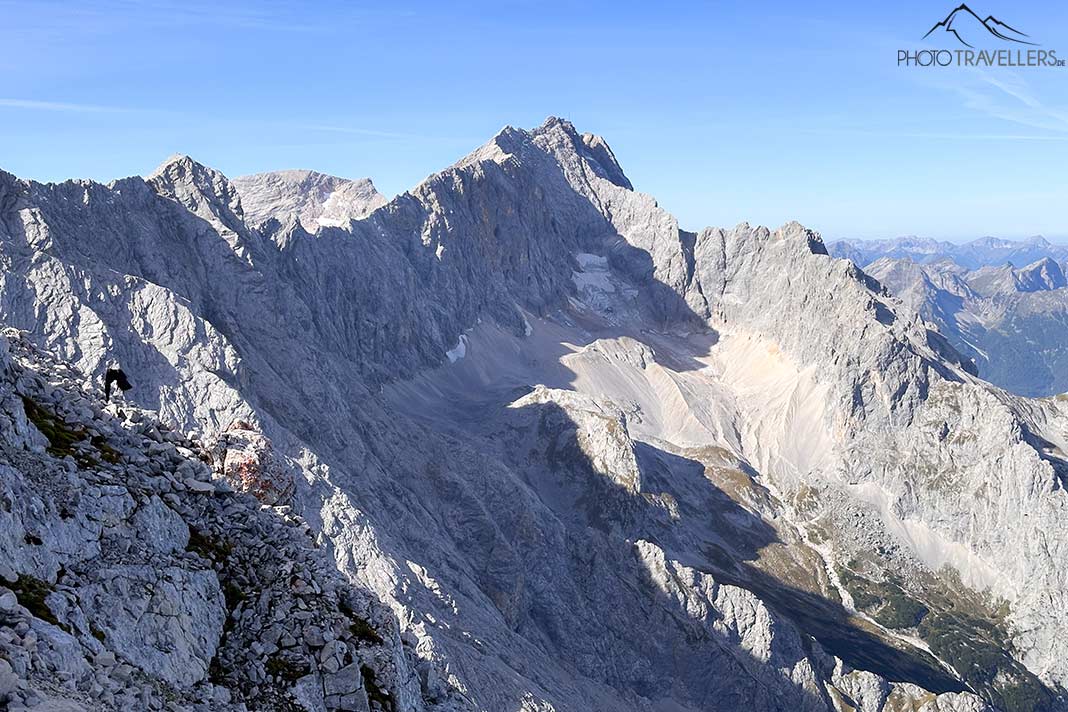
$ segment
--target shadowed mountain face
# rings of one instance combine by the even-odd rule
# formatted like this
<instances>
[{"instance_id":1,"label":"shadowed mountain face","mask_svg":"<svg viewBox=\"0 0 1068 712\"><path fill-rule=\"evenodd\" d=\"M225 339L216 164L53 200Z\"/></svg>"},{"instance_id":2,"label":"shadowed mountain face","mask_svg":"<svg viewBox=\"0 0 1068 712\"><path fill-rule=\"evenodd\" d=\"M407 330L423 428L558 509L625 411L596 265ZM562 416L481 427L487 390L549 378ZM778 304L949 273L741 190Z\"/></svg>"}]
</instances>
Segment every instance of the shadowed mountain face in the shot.
<instances>
[{"instance_id":1,"label":"shadowed mountain face","mask_svg":"<svg viewBox=\"0 0 1068 712\"><path fill-rule=\"evenodd\" d=\"M819 236L799 225L685 231L649 196L635 192L605 141L554 117L533 131L507 128L477 150L404 194L335 225L321 220L326 177L305 174L237 182L184 156L168 161L147 179L39 184L0 173L0 320L98 380L116 360L134 385L126 396L176 428L221 437L235 420L264 434L295 484L292 505L354 587L378 603L376 676L351 685L402 710L1014 710L1065 709L1068 533L1064 527L1067 419L1062 402L1019 399L975 377L972 362L855 264L829 256ZM1037 293L1064 280L1053 264L1002 277ZM289 701L306 709L349 709L327 696ZM314 660L309 675L337 675Z\"/></svg>"}]
</instances>

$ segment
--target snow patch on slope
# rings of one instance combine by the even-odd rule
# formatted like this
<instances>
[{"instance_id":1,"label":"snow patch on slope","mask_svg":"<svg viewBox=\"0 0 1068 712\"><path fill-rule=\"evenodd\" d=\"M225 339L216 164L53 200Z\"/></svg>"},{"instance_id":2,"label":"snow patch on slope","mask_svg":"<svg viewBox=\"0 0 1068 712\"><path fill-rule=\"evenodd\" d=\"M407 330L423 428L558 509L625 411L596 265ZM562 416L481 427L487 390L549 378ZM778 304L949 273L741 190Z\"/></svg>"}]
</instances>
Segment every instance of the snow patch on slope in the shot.
<instances>
[{"instance_id":1,"label":"snow patch on slope","mask_svg":"<svg viewBox=\"0 0 1068 712\"><path fill-rule=\"evenodd\" d=\"M465 357L467 349L468 339L467 334L461 334L455 346L446 352L446 356L451 363L454 363Z\"/></svg>"}]
</instances>

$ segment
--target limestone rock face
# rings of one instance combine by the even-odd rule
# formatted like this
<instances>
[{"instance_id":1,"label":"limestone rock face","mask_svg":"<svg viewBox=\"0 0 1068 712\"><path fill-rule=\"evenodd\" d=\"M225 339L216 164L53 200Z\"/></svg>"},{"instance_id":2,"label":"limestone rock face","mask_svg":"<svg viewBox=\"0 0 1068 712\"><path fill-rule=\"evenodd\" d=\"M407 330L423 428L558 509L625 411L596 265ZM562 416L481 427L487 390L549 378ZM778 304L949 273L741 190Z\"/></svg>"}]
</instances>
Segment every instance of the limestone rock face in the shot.
<instances>
[{"instance_id":1,"label":"limestone rock face","mask_svg":"<svg viewBox=\"0 0 1068 712\"><path fill-rule=\"evenodd\" d=\"M637 493L641 491L641 474L639 465L633 451L634 446L627 429L625 414L612 401L600 401L568 391L549 390L539 386L530 394L514 402L510 407L517 409L529 408L535 410L544 405L551 405L560 410L559 422L564 428L558 435L559 457L568 457L568 447L574 447L578 450L572 456L588 461L593 470L628 492ZM547 422L544 427L551 427Z\"/></svg>"},{"instance_id":2,"label":"limestone rock face","mask_svg":"<svg viewBox=\"0 0 1068 712\"><path fill-rule=\"evenodd\" d=\"M109 648L125 660L134 661L146 674L179 687L188 687L205 679L221 637L226 613L225 603L215 572L191 571L172 566L156 571L139 564L120 565L96 569L79 589L76 607L85 618L95 622L95 627L109 643Z\"/></svg>"},{"instance_id":3,"label":"limestone rock face","mask_svg":"<svg viewBox=\"0 0 1068 712\"><path fill-rule=\"evenodd\" d=\"M210 448L215 473L226 480L237 490L250 493L263 503L270 505L285 505L290 503L295 488L294 478L275 454L270 440L251 425L243 421L235 421L220 434Z\"/></svg>"},{"instance_id":4,"label":"limestone rock face","mask_svg":"<svg viewBox=\"0 0 1068 712\"><path fill-rule=\"evenodd\" d=\"M68 485L46 502L30 479L35 467L12 456L3 471L11 505L0 548L11 569L57 584L52 615L93 650L88 592L117 597L95 574L157 558L140 582L182 559L187 574L144 606L184 610L191 637L166 649L188 657L187 679L167 678L164 661L141 673L177 689L207 671L231 697L267 710L277 695L310 709L421 709L611 710L808 709L918 710L1066 709L1068 616L1064 477L1068 416L1061 401L1018 398L979 379L961 351L855 264L831 257L818 235L800 226L685 229L651 197L634 191L606 142L553 117L532 131L506 128L472 154L361 218L311 231L298 219L252 220L244 191L211 169L179 156L148 179L39 185L0 173L0 318L25 332L19 342L48 349L76 366L60 386L40 386L0 347L17 392L42 400L43 415L3 392L5 439ZM196 450L238 420L255 423L293 483L265 478L259 434L239 430L232 463L238 487L290 505L272 509L210 474ZM102 429L92 403L109 360L117 360L132 381L120 428L100 431L130 466L111 473L89 427ZM52 454L53 423L69 420L87 433ZM136 655L142 633L100 654ZM147 467L144 485L121 485L129 467ZM190 538L179 552L180 528L155 500L179 514ZM32 655L16 673L35 689ZM83 491L71 518L59 510ZM152 633L175 633L150 615ZM87 395L61 408L72 387Z\"/></svg>"},{"instance_id":5,"label":"limestone rock face","mask_svg":"<svg viewBox=\"0 0 1068 712\"><path fill-rule=\"evenodd\" d=\"M387 202L369 179L348 180L311 171L288 170L238 177L233 180L233 184L241 196L241 201L250 224L258 224L273 218L283 223L291 216L296 216L304 230L313 233L320 227L346 227L351 220L360 219Z\"/></svg>"}]
</instances>

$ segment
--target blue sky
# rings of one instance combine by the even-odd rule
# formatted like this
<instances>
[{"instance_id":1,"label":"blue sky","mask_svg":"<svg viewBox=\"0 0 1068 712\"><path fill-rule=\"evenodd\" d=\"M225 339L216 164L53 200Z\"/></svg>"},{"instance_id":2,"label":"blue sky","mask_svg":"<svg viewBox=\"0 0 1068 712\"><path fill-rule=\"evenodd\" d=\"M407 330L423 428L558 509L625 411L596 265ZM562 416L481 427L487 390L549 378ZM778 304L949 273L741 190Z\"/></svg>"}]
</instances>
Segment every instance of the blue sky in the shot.
<instances>
[{"instance_id":1,"label":"blue sky","mask_svg":"<svg viewBox=\"0 0 1068 712\"><path fill-rule=\"evenodd\" d=\"M749 222L775 226L794 218L832 238L914 234L958 240L985 235L1019 237L1037 234L1068 242L1068 69L929 69L896 67L896 50L946 45L920 41L923 34L954 7L954 2L835 3L467 2L394 3L144 1L0 2L0 169L43 181L83 176L103 180L148 172L171 153L183 152L230 175L301 166L348 177L370 176L387 195L402 192L487 140L505 124L531 128L553 114L607 138L636 188L652 194L688 228ZM976 0L969 5L1031 34L1038 43L1068 59L1068 3Z\"/></svg>"}]
</instances>

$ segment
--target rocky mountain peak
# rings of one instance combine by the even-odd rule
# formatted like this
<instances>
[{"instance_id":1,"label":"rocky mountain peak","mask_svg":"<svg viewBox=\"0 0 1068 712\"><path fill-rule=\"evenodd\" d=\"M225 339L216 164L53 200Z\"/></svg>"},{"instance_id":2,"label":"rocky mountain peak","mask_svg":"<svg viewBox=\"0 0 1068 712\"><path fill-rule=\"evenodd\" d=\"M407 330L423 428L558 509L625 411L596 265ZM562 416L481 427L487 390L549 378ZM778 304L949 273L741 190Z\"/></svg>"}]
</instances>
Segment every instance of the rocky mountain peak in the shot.
<instances>
[{"instance_id":1,"label":"rocky mountain peak","mask_svg":"<svg viewBox=\"0 0 1068 712\"><path fill-rule=\"evenodd\" d=\"M584 144L588 150L591 157L604 172L606 177L614 183L629 190L634 190L630 180L626 177L613 152L605 140L599 136L589 133L583 133L581 137Z\"/></svg>"},{"instance_id":2,"label":"rocky mountain peak","mask_svg":"<svg viewBox=\"0 0 1068 712\"><path fill-rule=\"evenodd\" d=\"M1047 396L1063 393L1068 387L1064 366L1068 361L1068 337L1063 328L1068 307L1068 296L1063 269L1054 258L1043 257L1020 269L1008 264L970 269L947 257L932 263L920 264L908 259L884 258L870 263L864 270L880 281L909 309L919 313L932 324L960 351L976 363L981 377L1012 392L1029 396Z\"/></svg>"},{"instance_id":3,"label":"rocky mountain peak","mask_svg":"<svg viewBox=\"0 0 1068 712\"><path fill-rule=\"evenodd\" d=\"M776 234L787 240L793 240L801 242L812 254L823 255L828 255L827 249L820 234L804 226L796 221L790 221L777 230Z\"/></svg>"},{"instance_id":4,"label":"rocky mountain peak","mask_svg":"<svg viewBox=\"0 0 1068 712\"><path fill-rule=\"evenodd\" d=\"M526 148L537 147L554 155L557 161L563 166L583 164L596 175L620 187L632 192L633 187L606 141L601 137L591 133L580 133L570 121L551 115L537 128L529 130L506 126L485 145L461 161L460 166L480 160L499 160L512 155L521 155Z\"/></svg>"},{"instance_id":5,"label":"rocky mountain peak","mask_svg":"<svg viewBox=\"0 0 1068 712\"><path fill-rule=\"evenodd\" d=\"M173 172L191 172L197 170L205 170L206 168L187 154L176 153L169 156L160 163L146 178L147 180Z\"/></svg>"},{"instance_id":6,"label":"rocky mountain peak","mask_svg":"<svg viewBox=\"0 0 1068 712\"><path fill-rule=\"evenodd\" d=\"M181 188L198 190L226 204L237 197L236 192L228 178L219 171L199 162L186 154L175 154L164 161L146 177L146 181L155 186L162 192L169 188L172 192Z\"/></svg>"},{"instance_id":7,"label":"rocky mountain peak","mask_svg":"<svg viewBox=\"0 0 1068 712\"><path fill-rule=\"evenodd\" d=\"M960 267L972 270L986 266L995 267L1008 263L1020 267L1046 256L1062 261L1068 258L1068 248L1053 244L1040 237L1017 241L993 237L986 237L960 244L923 238L908 237L888 240L850 240L833 242L829 247L832 255L850 259L863 268L880 257L911 257L915 262L928 263L949 258Z\"/></svg>"},{"instance_id":8,"label":"rocky mountain peak","mask_svg":"<svg viewBox=\"0 0 1068 712\"><path fill-rule=\"evenodd\" d=\"M288 215L296 215L305 229L313 233L320 227L345 226L352 220L361 219L387 202L385 196L379 193L369 178L347 179L308 170L283 170L238 177L232 181L240 194L248 221L254 225L274 217L284 223Z\"/></svg>"},{"instance_id":9,"label":"rocky mountain peak","mask_svg":"<svg viewBox=\"0 0 1068 712\"><path fill-rule=\"evenodd\" d=\"M540 139L546 145L552 146L555 151L569 153L581 158L597 175L626 190L633 190L633 186L624 173L612 150L603 138L595 134L578 132L571 122L551 115L540 127L532 132L532 136L536 141Z\"/></svg>"},{"instance_id":10,"label":"rocky mountain peak","mask_svg":"<svg viewBox=\"0 0 1068 712\"><path fill-rule=\"evenodd\" d=\"M1059 264L1049 257L1044 257L1017 271L1017 278L1018 288L1022 291L1047 291L1062 288L1068 285L1064 274Z\"/></svg>"},{"instance_id":11,"label":"rocky mountain peak","mask_svg":"<svg viewBox=\"0 0 1068 712\"><path fill-rule=\"evenodd\" d=\"M234 232L244 232L244 213L239 194L236 188L223 173L196 161L187 155L176 154L162 163L146 178L146 182L162 197L176 201L192 212Z\"/></svg>"},{"instance_id":12,"label":"rocky mountain peak","mask_svg":"<svg viewBox=\"0 0 1068 712\"><path fill-rule=\"evenodd\" d=\"M966 278L969 284L980 293L988 297L1007 296L1017 293L1043 292L1059 289L1068 285L1062 269L1056 261L1048 257L1043 257L1021 268L1017 268L1010 264L983 267L968 274Z\"/></svg>"}]
</instances>

